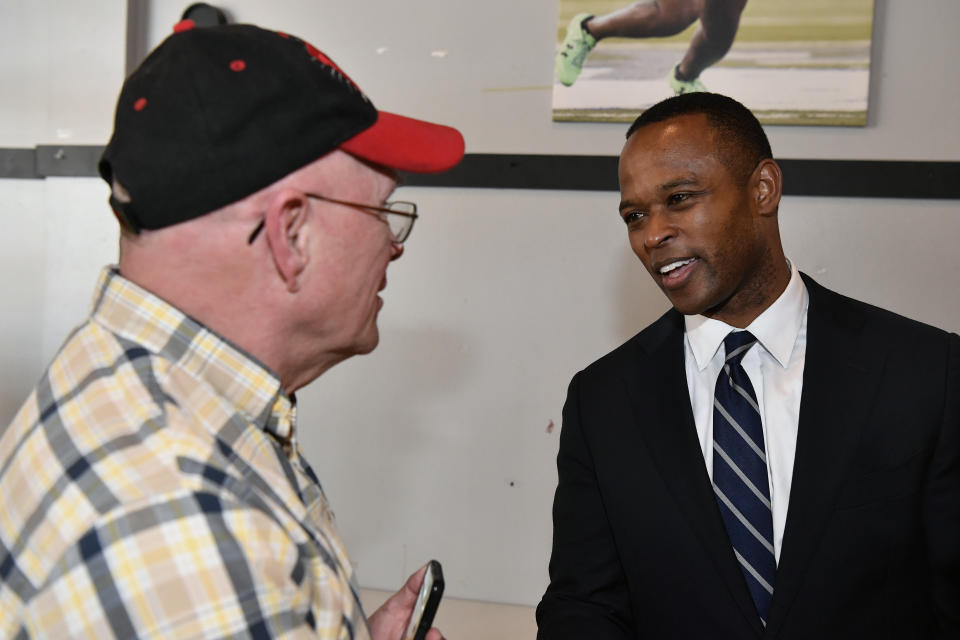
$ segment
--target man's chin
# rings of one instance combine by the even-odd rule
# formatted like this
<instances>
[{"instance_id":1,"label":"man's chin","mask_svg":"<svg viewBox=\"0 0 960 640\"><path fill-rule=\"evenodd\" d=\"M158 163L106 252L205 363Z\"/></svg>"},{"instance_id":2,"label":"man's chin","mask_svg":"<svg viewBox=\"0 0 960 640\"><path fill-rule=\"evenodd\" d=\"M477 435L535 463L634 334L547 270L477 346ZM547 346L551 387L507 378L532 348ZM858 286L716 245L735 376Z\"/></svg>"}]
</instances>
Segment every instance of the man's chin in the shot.
<instances>
[{"instance_id":1,"label":"man's chin","mask_svg":"<svg viewBox=\"0 0 960 640\"><path fill-rule=\"evenodd\" d=\"M370 334L363 336L356 346L355 351L356 355L364 355L373 351L379 345L379 333L375 326L374 329Z\"/></svg>"},{"instance_id":2,"label":"man's chin","mask_svg":"<svg viewBox=\"0 0 960 640\"><path fill-rule=\"evenodd\" d=\"M708 305L701 300L686 296L673 295L667 294L668 300L677 311L684 315L695 315L702 314L708 310Z\"/></svg>"}]
</instances>

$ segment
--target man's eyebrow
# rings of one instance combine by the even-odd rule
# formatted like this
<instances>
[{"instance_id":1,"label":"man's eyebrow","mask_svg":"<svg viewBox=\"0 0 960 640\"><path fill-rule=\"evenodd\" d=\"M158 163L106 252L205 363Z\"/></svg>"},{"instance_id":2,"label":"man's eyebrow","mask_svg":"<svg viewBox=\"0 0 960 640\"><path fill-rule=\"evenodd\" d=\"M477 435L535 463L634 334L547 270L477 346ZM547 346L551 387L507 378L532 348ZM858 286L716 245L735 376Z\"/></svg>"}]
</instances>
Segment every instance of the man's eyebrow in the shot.
<instances>
[{"instance_id":1,"label":"man's eyebrow","mask_svg":"<svg viewBox=\"0 0 960 640\"><path fill-rule=\"evenodd\" d=\"M664 183L656 187L657 191L662 192L668 191L677 187L693 185L699 184L695 177L681 177ZM632 200L625 199L620 201L619 210L630 207L637 206Z\"/></svg>"},{"instance_id":2,"label":"man's eyebrow","mask_svg":"<svg viewBox=\"0 0 960 640\"><path fill-rule=\"evenodd\" d=\"M658 190L661 191L666 191L681 186L688 186L693 184L697 184L697 180L692 177L682 177L659 185Z\"/></svg>"}]
</instances>

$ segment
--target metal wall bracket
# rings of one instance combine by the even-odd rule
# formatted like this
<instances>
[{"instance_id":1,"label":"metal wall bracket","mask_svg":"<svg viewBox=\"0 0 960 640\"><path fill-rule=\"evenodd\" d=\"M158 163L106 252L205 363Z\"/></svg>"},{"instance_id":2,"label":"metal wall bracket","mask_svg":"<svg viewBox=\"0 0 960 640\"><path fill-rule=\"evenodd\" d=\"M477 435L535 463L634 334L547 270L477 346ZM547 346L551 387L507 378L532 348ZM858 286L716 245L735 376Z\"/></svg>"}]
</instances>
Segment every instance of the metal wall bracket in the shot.
<instances>
[{"instance_id":1,"label":"metal wall bracket","mask_svg":"<svg viewBox=\"0 0 960 640\"><path fill-rule=\"evenodd\" d=\"M21 179L43 179L47 177L98 177L97 166L104 147L97 145L40 145L34 148L0 148L0 178Z\"/></svg>"},{"instance_id":2,"label":"metal wall bracket","mask_svg":"<svg viewBox=\"0 0 960 640\"><path fill-rule=\"evenodd\" d=\"M36 161L37 171L40 177L98 177L97 166L103 150L103 146L85 146L81 145L63 146L40 145L36 147Z\"/></svg>"}]
</instances>

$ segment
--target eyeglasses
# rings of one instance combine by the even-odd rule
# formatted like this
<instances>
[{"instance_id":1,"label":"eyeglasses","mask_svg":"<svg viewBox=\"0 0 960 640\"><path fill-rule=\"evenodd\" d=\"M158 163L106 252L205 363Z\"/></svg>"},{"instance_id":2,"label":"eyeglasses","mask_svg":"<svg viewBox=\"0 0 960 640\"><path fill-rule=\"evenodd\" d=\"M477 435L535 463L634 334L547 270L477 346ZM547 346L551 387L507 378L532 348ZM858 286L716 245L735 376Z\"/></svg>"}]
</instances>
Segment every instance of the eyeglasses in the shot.
<instances>
[{"instance_id":1,"label":"eyeglasses","mask_svg":"<svg viewBox=\"0 0 960 640\"><path fill-rule=\"evenodd\" d=\"M393 242L399 244L404 242L409 236L415 221L418 217L416 204L408 201L398 201L388 202L382 207L340 200L316 194L303 192L307 197L321 200L354 208L363 213L376 216L382 221L387 224L390 230ZM252 244L262 230L265 224L265 220L261 220L248 239L248 244Z\"/></svg>"}]
</instances>

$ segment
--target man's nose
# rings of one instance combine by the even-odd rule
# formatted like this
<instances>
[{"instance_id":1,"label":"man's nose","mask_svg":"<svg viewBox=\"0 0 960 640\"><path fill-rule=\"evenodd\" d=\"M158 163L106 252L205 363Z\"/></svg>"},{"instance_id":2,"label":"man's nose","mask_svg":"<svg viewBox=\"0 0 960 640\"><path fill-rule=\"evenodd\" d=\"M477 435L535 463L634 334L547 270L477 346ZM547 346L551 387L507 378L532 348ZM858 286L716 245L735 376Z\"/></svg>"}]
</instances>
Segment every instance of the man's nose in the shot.
<instances>
[{"instance_id":1,"label":"man's nose","mask_svg":"<svg viewBox=\"0 0 960 640\"><path fill-rule=\"evenodd\" d=\"M651 249L660 246L671 238L675 236L676 230L664 214L653 212L648 213L648 219L645 229L644 227L643 241L645 248Z\"/></svg>"},{"instance_id":2,"label":"man's nose","mask_svg":"<svg viewBox=\"0 0 960 640\"><path fill-rule=\"evenodd\" d=\"M392 242L392 252L390 260L392 261L398 259L403 254L404 250L404 245L400 243Z\"/></svg>"}]
</instances>

